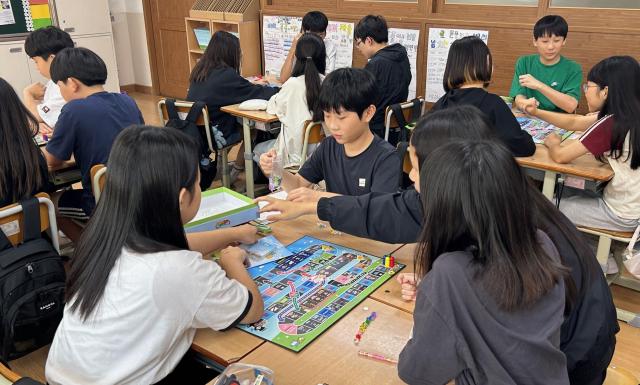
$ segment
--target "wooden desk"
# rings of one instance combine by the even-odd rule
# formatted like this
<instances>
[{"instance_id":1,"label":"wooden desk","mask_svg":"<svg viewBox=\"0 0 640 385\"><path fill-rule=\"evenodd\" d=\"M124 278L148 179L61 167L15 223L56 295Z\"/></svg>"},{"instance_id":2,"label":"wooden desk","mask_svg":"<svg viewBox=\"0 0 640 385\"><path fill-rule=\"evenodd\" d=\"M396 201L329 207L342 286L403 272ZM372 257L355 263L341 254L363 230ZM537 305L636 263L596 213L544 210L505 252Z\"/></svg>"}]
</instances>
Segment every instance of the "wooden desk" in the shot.
<instances>
[{"instance_id":1,"label":"wooden desk","mask_svg":"<svg viewBox=\"0 0 640 385\"><path fill-rule=\"evenodd\" d=\"M404 301L401 297L401 289L400 285L395 278L389 280L369 296L371 298L403 311L405 311L412 314L415 306L415 301ZM413 262L416 248L416 244L409 244L404 246L392 253L396 261L405 264L406 266L400 273L414 273L414 266Z\"/></svg>"},{"instance_id":2,"label":"wooden desk","mask_svg":"<svg viewBox=\"0 0 640 385\"><path fill-rule=\"evenodd\" d=\"M270 343L265 343L241 361L241 362L266 366L274 371L277 385L312 385L325 383L333 385L342 384L405 384L398 378L396 365L376 361L358 356L357 352L361 350L380 354L397 359L409 337L413 322L411 314L368 298L360 304L301 352L295 353ZM372 311L376 311L377 317L366 330L359 345L352 343L359 326ZM365 312L364 307L369 308Z\"/></svg>"},{"instance_id":3,"label":"wooden desk","mask_svg":"<svg viewBox=\"0 0 640 385\"><path fill-rule=\"evenodd\" d=\"M380 256L390 253L402 246L389 244L360 238L345 234L331 234L329 227L321 228L317 225L318 221L317 216L309 215L290 221L284 221L271 224L273 235L286 245L306 235L351 248L370 254ZM265 343L278 349L285 350L279 347L238 329L234 329L224 332L217 332L210 329L199 329L192 344L192 349L223 366L239 360L246 356L260 346ZM355 307L352 313L359 309L366 305ZM316 340L313 344L324 338L324 334ZM356 325L351 332L355 335Z\"/></svg>"},{"instance_id":4,"label":"wooden desk","mask_svg":"<svg viewBox=\"0 0 640 385\"><path fill-rule=\"evenodd\" d=\"M557 163L552 160L548 152L548 148L544 145L538 144L534 155L527 157L518 157L516 159L521 166L528 168L540 170L545 173L543 185L543 194L550 199L553 198L556 176L560 174L568 175L587 180L598 182L610 180L613 176L613 171L607 163L600 163L592 154L586 154L566 164Z\"/></svg>"},{"instance_id":5,"label":"wooden desk","mask_svg":"<svg viewBox=\"0 0 640 385\"><path fill-rule=\"evenodd\" d=\"M253 154L251 146L250 127L250 122L252 121L266 123L270 123L278 121L277 116L269 114L264 111L251 111L241 110L238 108L239 104L224 106L220 110L233 116L242 118L243 124L244 153L245 165L246 191L246 195L252 198L255 197L254 191L253 162Z\"/></svg>"}]
</instances>

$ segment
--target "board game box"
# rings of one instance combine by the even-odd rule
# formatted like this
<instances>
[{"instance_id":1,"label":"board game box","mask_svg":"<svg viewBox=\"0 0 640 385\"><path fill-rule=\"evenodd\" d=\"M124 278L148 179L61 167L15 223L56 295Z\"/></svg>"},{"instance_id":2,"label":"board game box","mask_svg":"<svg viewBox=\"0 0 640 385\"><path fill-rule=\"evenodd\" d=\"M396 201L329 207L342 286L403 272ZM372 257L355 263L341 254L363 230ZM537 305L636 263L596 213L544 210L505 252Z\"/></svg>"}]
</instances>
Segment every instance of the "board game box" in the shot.
<instances>
[{"instance_id":1,"label":"board game box","mask_svg":"<svg viewBox=\"0 0 640 385\"><path fill-rule=\"evenodd\" d=\"M293 351L299 352L346 314L396 273L405 267L401 264L396 264L392 267L385 267L383 259L342 246L317 239L308 235L287 246L292 256L249 269L249 273L257 284L265 302L265 312L261 320L251 325L239 325L240 329Z\"/></svg>"}]
</instances>

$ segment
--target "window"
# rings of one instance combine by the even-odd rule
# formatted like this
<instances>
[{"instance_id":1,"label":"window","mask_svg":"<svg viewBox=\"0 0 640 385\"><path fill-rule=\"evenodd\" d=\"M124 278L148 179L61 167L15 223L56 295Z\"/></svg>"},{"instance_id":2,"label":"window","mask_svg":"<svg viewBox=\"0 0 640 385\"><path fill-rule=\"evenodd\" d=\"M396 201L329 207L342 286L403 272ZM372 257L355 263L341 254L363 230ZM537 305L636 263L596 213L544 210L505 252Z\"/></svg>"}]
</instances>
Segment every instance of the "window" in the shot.
<instances>
[{"instance_id":1,"label":"window","mask_svg":"<svg viewBox=\"0 0 640 385\"><path fill-rule=\"evenodd\" d=\"M493 5L516 6L537 6L539 0L445 0L445 4L460 4L489 5Z\"/></svg>"},{"instance_id":2,"label":"window","mask_svg":"<svg viewBox=\"0 0 640 385\"><path fill-rule=\"evenodd\" d=\"M551 5L553 7L568 7L591 8L617 8L636 9L640 9L640 1L636 0L552 0Z\"/></svg>"}]
</instances>

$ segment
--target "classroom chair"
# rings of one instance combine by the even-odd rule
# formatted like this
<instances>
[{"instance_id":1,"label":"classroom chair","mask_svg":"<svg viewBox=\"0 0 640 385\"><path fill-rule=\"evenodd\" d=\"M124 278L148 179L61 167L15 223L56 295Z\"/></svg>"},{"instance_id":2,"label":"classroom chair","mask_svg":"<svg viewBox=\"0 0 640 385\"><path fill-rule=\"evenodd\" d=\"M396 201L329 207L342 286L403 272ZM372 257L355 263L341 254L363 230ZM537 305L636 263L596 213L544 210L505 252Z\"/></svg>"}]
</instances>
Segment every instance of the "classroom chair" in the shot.
<instances>
[{"instance_id":1,"label":"classroom chair","mask_svg":"<svg viewBox=\"0 0 640 385\"><path fill-rule=\"evenodd\" d=\"M385 134L384 138L387 142L389 138L389 133L392 128L395 129L401 127L393 110L397 105L401 111L405 121L405 125L411 123L416 122L424 112L426 105L423 98L419 97L411 101L396 104L396 105L387 106L385 110Z\"/></svg>"},{"instance_id":2,"label":"classroom chair","mask_svg":"<svg viewBox=\"0 0 640 385\"><path fill-rule=\"evenodd\" d=\"M612 241L614 240L628 244L633 236L633 232L621 232L602 229L578 226L579 231L599 237L596 255L598 262L602 265L606 265L608 260ZM614 252L614 258L618 267L619 271L614 278L610 279L609 284L613 283L636 291L640 291L640 282L636 279L623 276L622 273L625 268L622 262L622 254ZM635 327L640 327L640 314L634 313L620 308L616 308L618 319L626 322Z\"/></svg>"},{"instance_id":3,"label":"classroom chair","mask_svg":"<svg viewBox=\"0 0 640 385\"><path fill-rule=\"evenodd\" d=\"M21 377L20 375L14 372L6 366L4 364L0 363L0 385L12 384L19 380Z\"/></svg>"},{"instance_id":4,"label":"classroom chair","mask_svg":"<svg viewBox=\"0 0 640 385\"><path fill-rule=\"evenodd\" d=\"M230 170L228 166L228 150L234 146L223 147L221 150L216 148L211 128L208 108L205 106L201 115L196 123L199 126L205 127L205 133L208 147L213 153L217 152L221 155L222 169L222 185L225 187L230 188ZM169 118L166 103L166 99L162 98L158 103L158 110L161 122L165 125ZM187 114L194 103L187 101L180 101L176 100L175 104L179 114Z\"/></svg>"},{"instance_id":5,"label":"classroom chair","mask_svg":"<svg viewBox=\"0 0 640 385\"><path fill-rule=\"evenodd\" d=\"M305 128L303 142L303 146L300 158L302 162L306 161L308 154L308 148L310 144L317 144L321 142L326 136L324 132L322 122L306 121L304 124Z\"/></svg>"},{"instance_id":6,"label":"classroom chair","mask_svg":"<svg viewBox=\"0 0 640 385\"><path fill-rule=\"evenodd\" d=\"M104 185L106 181L106 171L107 169L105 165L101 164L97 164L92 166L90 170L91 179L92 183L92 188L94 196L96 203L97 203L100 197L101 193L104 188Z\"/></svg>"},{"instance_id":7,"label":"classroom chair","mask_svg":"<svg viewBox=\"0 0 640 385\"><path fill-rule=\"evenodd\" d=\"M628 370L611 365L607 369L607 375L603 385L639 385L639 380Z\"/></svg>"},{"instance_id":8,"label":"classroom chair","mask_svg":"<svg viewBox=\"0 0 640 385\"><path fill-rule=\"evenodd\" d=\"M14 246L21 243L23 240L24 217L22 207L17 203L0 208L0 226L2 226L8 239ZM48 194L39 192L36 196L40 204L40 221L41 231L47 231L52 241L52 244L57 252L60 252L58 236L58 231L54 206ZM9 227L13 230L11 235L7 234Z\"/></svg>"}]
</instances>

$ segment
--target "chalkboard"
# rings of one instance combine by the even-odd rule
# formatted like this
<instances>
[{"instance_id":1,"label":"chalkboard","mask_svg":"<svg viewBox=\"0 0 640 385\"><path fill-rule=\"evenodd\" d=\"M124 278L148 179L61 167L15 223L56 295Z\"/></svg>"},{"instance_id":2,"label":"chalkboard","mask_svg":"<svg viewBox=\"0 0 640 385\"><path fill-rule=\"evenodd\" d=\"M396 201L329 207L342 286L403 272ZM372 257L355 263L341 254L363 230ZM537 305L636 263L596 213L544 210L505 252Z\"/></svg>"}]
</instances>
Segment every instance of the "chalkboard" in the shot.
<instances>
[{"instance_id":1,"label":"chalkboard","mask_svg":"<svg viewBox=\"0 0 640 385\"><path fill-rule=\"evenodd\" d=\"M0 38L6 37L23 36L36 29L54 24L53 11L52 12L53 0L0 0Z\"/></svg>"}]
</instances>

